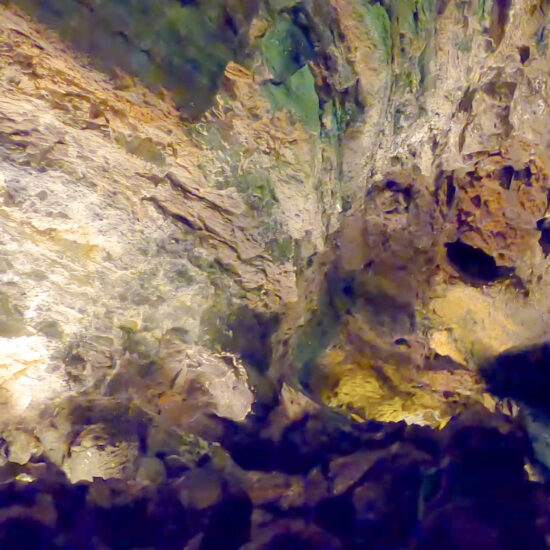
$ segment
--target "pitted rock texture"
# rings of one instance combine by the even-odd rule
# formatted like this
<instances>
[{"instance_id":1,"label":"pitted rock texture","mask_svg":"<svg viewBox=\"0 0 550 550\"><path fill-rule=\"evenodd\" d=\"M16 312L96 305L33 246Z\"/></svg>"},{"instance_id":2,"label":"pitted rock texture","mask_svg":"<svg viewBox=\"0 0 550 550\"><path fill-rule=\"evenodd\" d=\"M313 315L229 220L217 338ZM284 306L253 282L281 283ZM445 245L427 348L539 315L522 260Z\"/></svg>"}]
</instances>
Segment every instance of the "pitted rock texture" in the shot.
<instances>
[{"instance_id":1,"label":"pitted rock texture","mask_svg":"<svg viewBox=\"0 0 550 550\"><path fill-rule=\"evenodd\" d=\"M316 399L363 417L441 425L470 401L482 402L491 409L500 406L486 391L478 369L485 361L511 347L531 345L548 340L548 270L545 219L548 207L547 137L542 129L548 118L547 72L538 70L547 63L547 47L542 45L549 11L536 2L393 2L383 3L389 17L390 57L374 56L373 34L353 32L352 19L376 7L360 2L334 3L348 42L353 47L355 67L360 78L373 75L362 117L343 136L343 187L353 196L342 214L339 229L330 236L327 250L302 269L298 304L291 304L276 340L273 370L287 380L295 380Z\"/></svg>"}]
</instances>

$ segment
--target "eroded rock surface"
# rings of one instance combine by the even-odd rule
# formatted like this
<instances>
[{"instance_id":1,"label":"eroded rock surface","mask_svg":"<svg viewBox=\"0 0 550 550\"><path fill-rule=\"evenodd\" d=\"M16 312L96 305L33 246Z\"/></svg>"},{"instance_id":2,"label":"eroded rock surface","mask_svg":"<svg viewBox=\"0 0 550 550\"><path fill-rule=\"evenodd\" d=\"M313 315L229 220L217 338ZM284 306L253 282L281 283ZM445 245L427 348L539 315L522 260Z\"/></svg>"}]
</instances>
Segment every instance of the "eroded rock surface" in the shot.
<instances>
[{"instance_id":1,"label":"eroded rock surface","mask_svg":"<svg viewBox=\"0 0 550 550\"><path fill-rule=\"evenodd\" d=\"M548 5L533 0L483 1L388 0L377 4L361 0L130 2L65 0L59 4L26 0L0 4L0 445L7 507L0 525L0 539L14 545L21 530L52 548L237 548L322 547L437 548L456 538L456 548L471 547L459 526L468 525L479 548L538 548L548 531L546 487L527 482L526 464L533 478L544 479L548 416L514 384L514 368L496 386L485 369L505 363L509 348L536 350L548 339L548 71ZM440 433L403 422L443 428L458 412L481 411ZM73 515L61 509L60 493L75 504ZM125 529L141 520L132 540L124 540Z\"/></svg>"}]
</instances>

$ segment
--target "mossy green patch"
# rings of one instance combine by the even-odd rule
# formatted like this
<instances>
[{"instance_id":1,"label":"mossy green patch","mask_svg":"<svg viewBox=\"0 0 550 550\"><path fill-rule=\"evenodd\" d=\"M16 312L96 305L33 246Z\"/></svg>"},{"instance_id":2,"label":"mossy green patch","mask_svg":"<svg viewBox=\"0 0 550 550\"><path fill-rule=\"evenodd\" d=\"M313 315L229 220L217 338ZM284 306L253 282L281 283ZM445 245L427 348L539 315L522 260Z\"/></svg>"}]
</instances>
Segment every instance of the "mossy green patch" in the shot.
<instances>
[{"instance_id":1,"label":"mossy green patch","mask_svg":"<svg viewBox=\"0 0 550 550\"><path fill-rule=\"evenodd\" d=\"M264 173L248 172L236 178L235 185L239 192L243 194L246 202L251 209L265 214L271 212L277 201L275 194L270 182L268 175Z\"/></svg>"},{"instance_id":2,"label":"mossy green patch","mask_svg":"<svg viewBox=\"0 0 550 550\"><path fill-rule=\"evenodd\" d=\"M409 0L395 0L392 5L392 15L395 19L399 28L399 32L411 36L415 36L417 33L417 25L415 19L416 8L417 2Z\"/></svg>"},{"instance_id":3,"label":"mossy green patch","mask_svg":"<svg viewBox=\"0 0 550 550\"><path fill-rule=\"evenodd\" d=\"M306 128L318 134L320 130L320 118L319 99L316 92L313 74L308 66L304 66L303 68L297 71L285 82L280 84L268 83L264 84L264 89L274 109L287 109L294 113L298 119L302 121Z\"/></svg>"},{"instance_id":4,"label":"mossy green patch","mask_svg":"<svg viewBox=\"0 0 550 550\"><path fill-rule=\"evenodd\" d=\"M281 264L291 261L294 256L295 247L293 238L289 236L286 236L279 239L275 239L268 243L268 247L271 256L274 261Z\"/></svg>"}]
</instances>

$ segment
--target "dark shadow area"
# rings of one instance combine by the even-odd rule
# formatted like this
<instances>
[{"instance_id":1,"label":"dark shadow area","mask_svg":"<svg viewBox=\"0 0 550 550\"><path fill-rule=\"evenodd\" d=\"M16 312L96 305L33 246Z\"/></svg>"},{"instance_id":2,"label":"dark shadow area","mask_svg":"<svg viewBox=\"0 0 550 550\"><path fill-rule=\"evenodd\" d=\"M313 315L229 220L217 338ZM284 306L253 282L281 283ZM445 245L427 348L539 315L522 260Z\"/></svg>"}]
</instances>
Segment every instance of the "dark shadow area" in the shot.
<instances>
[{"instance_id":1,"label":"dark shadow area","mask_svg":"<svg viewBox=\"0 0 550 550\"><path fill-rule=\"evenodd\" d=\"M200 550L238 550L245 543L249 540L252 508L252 504L249 498L245 494L240 496L231 496L221 502L214 510L201 542L200 546Z\"/></svg>"},{"instance_id":2,"label":"dark shadow area","mask_svg":"<svg viewBox=\"0 0 550 550\"><path fill-rule=\"evenodd\" d=\"M244 363L255 368L259 373L264 374L269 368L272 353L271 338L274 332L278 329L280 322L280 314L264 314L244 306L230 314L227 323L228 333L225 340L221 342L222 347L240 356Z\"/></svg>"},{"instance_id":3,"label":"dark shadow area","mask_svg":"<svg viewBox=\"0 0 550 550\"><path fill-rule=\"evenodd\" d=\"M303 421L293 422L280 442L266 434L266 425L248 426L236 423L232 430L227 429L223 445L236 462L238 441L269 441L271 448L265 470L246 471L222 456L192 466L179 477L156 484L143 485L132 479L100 479L71 485L59 469L42 456L23 466L8 464L0 467L0 548L8 550L161 550L314 549L345 549L426 550L457 549L542 550L550 527L550 492L547 487L528 482L523 466L530 452L527 436L509 417L477 408L452 420L443 430L373 422L357 423L331 412L308 415ZM289 468L289 463L302 460L300 467ZM248 455L253 457L256 449L248 445ZM31 479L22 481L22 473Z\"/></svg>"},{"instance_id":4,"label":"dark shadow area","mask_svg":"<svg viewBox=\"0 0 550 550\"><path fill-rule=\"evenodd\" d=\"M537 228L541 234L539 239L539 243L546 257L550 252L550 219L546 218L543 218L537 221Z\"/></svg>"},{"instance_id":5,"label":"dark shadow area","mask_svg":"<svg viewBox=\"0 0 550 550\"><path fill-rule=\"evenodd\" d=\"M550 415L550 343L545 343L524 349L515 349L504 352L486 364L481 369L481 373L485 380L489 391L500 398L511 398Z\"/></svg>"},{"instance_id":6,"label":"dark shadow area","mask_svg":"<svg viewBox=\"0 0 550 550\"><path fill-rule=\"evenodd\" d=\"M499 184L503 189L509 190L515 174L515 169L511 166L504 166L501 170L501 176Z\"/></svg>"},{"instance_id":7,"label":"dark shadow area","mask_svg":"<svg viewBox=\"0 0 550 550\"><path fill-rule=\"evenodd\" d=\"M245 51L248 25L257 8L257 2L225 2L221 0L176 1L172 0L46 0L19 0L14 3L24 9L36 19L55 30L78 51L89 56L98 69L116 74L117 68L137 77L154 90L163 87L170 91L183 116L194 120L210 107L227 62L240 59ZM127 85L120 81L122 89Z\"/></svg>"}]
</instances>

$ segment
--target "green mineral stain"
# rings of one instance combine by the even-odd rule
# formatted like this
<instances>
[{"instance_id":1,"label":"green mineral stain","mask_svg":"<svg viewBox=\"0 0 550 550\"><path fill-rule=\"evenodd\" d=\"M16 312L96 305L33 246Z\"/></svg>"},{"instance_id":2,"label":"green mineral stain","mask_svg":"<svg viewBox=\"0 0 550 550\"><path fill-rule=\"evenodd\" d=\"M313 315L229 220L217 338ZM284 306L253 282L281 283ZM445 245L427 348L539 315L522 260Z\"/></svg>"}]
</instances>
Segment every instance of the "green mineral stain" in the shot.
<instances>
[{"instance_id":1,"label":"green mineral stain","mask_svg":"<svg viewBox=\"0 0 550 550\"><path fill-rule=\"evenodd\" d=\"M266 64L276 81L280 82L284 81L290 77L304 65L313 56L313 51L301 29L294 24L288 14L282 14L277 19L273 28L267 32L261 42L261 51Z\"/></svg>"},{"instance_id":2,"label":"green mineral stain","mask_svg":"<svg viewBox=\"0 0 550 550\"><path fill-rule=\"evenodd\" d=\"M268 83L264 84L264 89L274 109L287 109L294 113L298 119L302 121L306 128L315 133L319 133L320 129L320 116L319 99L316 92L314 78L309 66L305 66L297 71L285 82L280 84Z\"/></svg>"},{"instance_id":3,"label":"green mineral stain","mask_svg":"<svg viewBox=\"0 0 550 550\"><path fill-rule=\"evenodd\" d=\"M485 14L485 9L486 1L484 0L478 0L478 16L479 20L483 19L483 18Z\"/></svg>"},{"instance_id":4,"label":"green mineral stain","mask_svg":"<svg viewBox=\"0 0 550 550\"><path fill-rule=\"evenodd\" d=\"M248 206L253 210L264 214L269 213L277 202L276 197L268 176L263 173L248 172L236 178L235 185L239 192L243 194Z\"/></svg>"},{"instance_id":5,"label":"green mineral stain","mask_svg":"<svg viewBox=\"0 0 550 550\"><path fill-rule=\"evenodd\" d=\"M386 10L381 4L372 4L363 0L360 9L358 9L357 15L363 22L366 28L367 32L374 40L381 52L381 57L384 62L389 62L391 58L392 42L390 27L390 20Z\"/></svg>"},{"instance_id":6,"label":"green mineral stain","mask_svg":"<svg viewBox=\"0 0 550 550\"><path fill-rule=\"evenodd\" d=\"M471 37L465 36L457 40L455 46L457 50L463 53L468 53L471 49L471 44L472 42Z\"/></svg>"},{"instance_id":7,"label":"green mineral stain","mask_svg":"<svg viewBox=\"0 0 550 550\"><path fill-rule=\"evenodd\" d=\"M129 353L137 362L138 365L149 365L158 359L159 351L159 341L151 335L140 331L134 328L131 323L127 323L119 327L122 333L122 344L124 351Z\"/></svg>"},{"instance_id":8,"label":"green mineral stain","mask_svg":"<svg viewBox=\"0 0 550 550\"><path fill-rule=\"evenodd\" d=\"M335 144L352 121L356 120L360 115L361 109L357 103L350 101L342 101L340 97L327 102L323 106L322 112L323 130L322 128L323 135L328 141Z\"/></svg>"},{"instance_id":9,"label":"green mineral stain","mask_svg":"<svg viewBox=\"0 0 550 550\"><path fill-rule=\"evenodd\" d=\"M415 36L417 33L417 26L415 20L415 15L417 2L408 0L397 0L392 4L393 12L393 16L394 16L399 28L399 32L411 36Z\"/></svg>"},{"instance_id":10,"label":"green mineral stain","mask_svg":"<svg viewBox=\"0 0 550 550\"><path fill-rule=\"evenodd\" d=\"M290 9L300 3L301 0L269 0L269 5L272 10L279 11L286 9Z\"/></svg>"},{"instance_id":11,"label":"green mineral stain","mask_svg":"<svg viewBox=\"0 0 550 550\"><path fill-rule=\"evenodd\" d=\"M286 236L279 239L273 240L269 245L270 254L273 260L278 263L281 264L291 261L294 255L294 241L291 236Z\"/></svg>"},{"instance_id":12,"label":"green mineral stain","mask_svg":"<svg viewBox=\"0 0 550 550\"><path fill-rule=\"evenodd\" d=\"M433 27L435 23L436 11L436 0L417 0L416 5L416 12L418 21L417 26L420 30L424 30L429 27Z\"/></svg>"},{"instance_id":13,"label":"green mineral stain","mask_svg":"<svg viewBox=\"0 0 550 550\"><path fill-rule=\"evenodd\" d=\"M153 140L149 138L143 138L137 135L129 137L126 137L122 132L116 132L114 135L114 141L129 153L138 157L147 162L160 166L165 166L165 158L163 153L159 146L153 142Z\"/></svg>"},{"instance_id":14,"label":"green mineral stain","mask_svg":"<svg viewBox=\"0 0 550 550\"><path fill-rule=\"evenodd\" d=\"M425 41L428 35L432 32L435 22L435 4L434 0L394 0L391 5L392 20L394 21L400 34L405 35L411 38L418 38Z\"/></svg>"}]
</instances>

